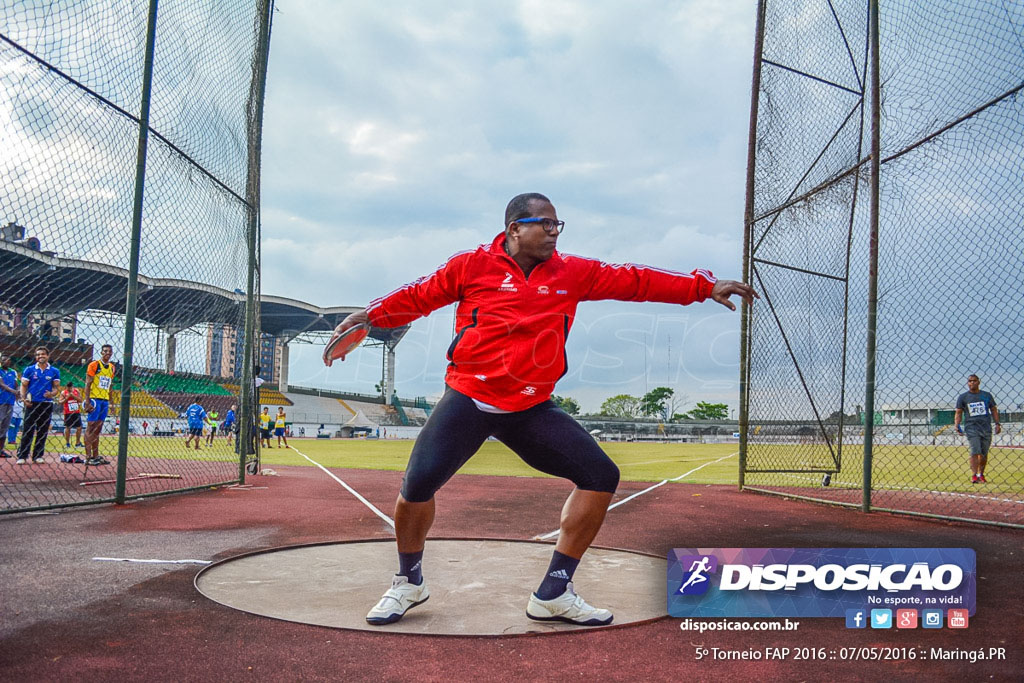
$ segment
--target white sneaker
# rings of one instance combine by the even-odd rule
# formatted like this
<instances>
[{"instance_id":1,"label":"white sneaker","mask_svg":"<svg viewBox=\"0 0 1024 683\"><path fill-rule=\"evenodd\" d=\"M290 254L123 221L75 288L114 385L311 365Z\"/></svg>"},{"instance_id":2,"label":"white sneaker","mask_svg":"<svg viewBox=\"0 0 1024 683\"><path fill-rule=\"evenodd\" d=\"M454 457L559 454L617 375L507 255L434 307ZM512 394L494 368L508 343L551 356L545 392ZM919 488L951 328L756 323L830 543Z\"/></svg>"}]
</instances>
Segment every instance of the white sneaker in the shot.
<instances>
[{"instance_id":1,"label":"white sneaker","mask_svg":"<svg viewBox=\"0 0 1024 683\"><path fill-rule=\"evenodd\" d=\"M18 460L17 458L16 464L20 465L22 464L26 464L27 460L23 458L19 458Z\"/></svg>"},{"instance_id":2,"label":"white sneaker","mask_svg":"<svg viewBox=\"0 0 1024 683\"><path fill-rule=\"evenodd\" d=\"M590 626L606 625L612 623L613 615L609 610L596 608L588 604L579 596L575 593L573 583L569 582L567 586L567 590L560 596L550 600L542 600L532 593L525 613L531 619L541 621L561 621L574 624Z\"/></svg>"},{"instance_id":3,"label":"white sneaker","mask_svg":"<svg viewBox=\"0 0 1024 683\"><path fill-rule=\"evenodd\" d=\"M405 576L396 575L393 579L392 586L369 612L366 617L366 621L373 625L383 625L396 622L401 619L408 610L426 601L430 597L425 581L418 585L411 584Z\"/></svg>"}]
</instances>

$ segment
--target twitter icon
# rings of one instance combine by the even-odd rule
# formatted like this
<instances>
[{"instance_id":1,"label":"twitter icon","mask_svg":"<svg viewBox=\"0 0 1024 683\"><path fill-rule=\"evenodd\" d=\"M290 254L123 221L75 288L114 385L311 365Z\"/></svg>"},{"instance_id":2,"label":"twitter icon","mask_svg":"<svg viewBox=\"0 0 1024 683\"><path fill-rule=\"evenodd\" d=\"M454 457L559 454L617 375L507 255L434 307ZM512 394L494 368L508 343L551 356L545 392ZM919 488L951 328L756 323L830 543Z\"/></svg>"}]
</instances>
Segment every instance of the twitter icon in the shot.
<instances>
[{"instance_id":1,"label":"twitter icon","mask_svg":"<svg viewBox=\"0 0 1024 683\"><path fill-rule=\"evenodd\" d=\"M892 628L892 611L889 609L871 609L871 627L877 629L888 629Z\"/></svg>"}]
</instances>

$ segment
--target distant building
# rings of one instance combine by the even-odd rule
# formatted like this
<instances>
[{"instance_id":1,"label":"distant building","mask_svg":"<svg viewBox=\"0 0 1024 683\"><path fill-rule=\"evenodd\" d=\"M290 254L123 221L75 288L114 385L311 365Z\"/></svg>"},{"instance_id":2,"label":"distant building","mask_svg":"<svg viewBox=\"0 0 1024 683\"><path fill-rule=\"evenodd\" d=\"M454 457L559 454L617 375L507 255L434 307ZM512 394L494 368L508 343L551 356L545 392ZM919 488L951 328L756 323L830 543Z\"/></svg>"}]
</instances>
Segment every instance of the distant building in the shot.
<instances>
[{"instance_id":1,"label":"distant building","mask_svg":"<svg viewBox=\"0 0 1024 683\"><path fill-rule=\"evenodd\" d=\"M237 362L243 355L244 335L234 326L226 324L209 324L207 330L206 373L212 376L240 380L241 376L241 365ZM276 383L280 377L285 345L283 340L266 333L261 336L257 355L257 363L261 368L261 376L266 382Z\"/></svg>"},{"instance_id":2,"label":"distant building","mask_svg":"<svg viewBox=\"0 0 1024 683\"><path fill-rule=\"evenodd\" d=\"M208 324L207 335L206 374L216 377L233 378L240 376L240 370L235 359L241 357L243 336L239 334L234 326L223 324Z\"/></svg>"},{"instance_id":3,"label":"distant building","mask_svg":"<svg viewBox=\"0 0 1024 683\"><path fill-rule=\"evenodd\" d=\"M7 307L0 304L0 334L14 334L19 332L33 336L45 341L75 342L77 333L77 314L63 315L59 313L35 312L31 313L23 309L12 307Z\"/></svg>"},{"instance_id":4,"label":"distant building","mask_svg":"<svg viewBox=\"0 0 1024 683\"><path fill-rule=\"evenodd\" d=\"M260 376L267 382L274 383L278 382L281 376L281 369L283 358L284 341L269 334L263 334L260 343L257 357L261 372Z\"/></svg>"}]
</instances>

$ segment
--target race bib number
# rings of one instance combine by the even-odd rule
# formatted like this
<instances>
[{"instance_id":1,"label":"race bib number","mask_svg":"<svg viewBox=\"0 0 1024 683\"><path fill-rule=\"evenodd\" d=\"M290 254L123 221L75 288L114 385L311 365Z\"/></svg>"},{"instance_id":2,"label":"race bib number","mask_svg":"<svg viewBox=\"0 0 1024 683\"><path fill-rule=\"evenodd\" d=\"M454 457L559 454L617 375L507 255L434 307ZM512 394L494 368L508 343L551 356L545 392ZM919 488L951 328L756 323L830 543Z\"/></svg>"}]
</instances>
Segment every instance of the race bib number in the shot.
<instances>
[{"instance_id":1,"label":"race bib number","mask_svg":"<svg viewBox=\"0 0 1024 683\"><path fill-rule=\"evenodd\" d=\"M79 409L79 405L77 401L68 401L66 405L67 405L69 412L77 412Z\"/></svg>"},{"instance_id":2,"label":"race bib number","mask_svg":"<svg viewBox=\"0 0 1024 683\"><path fill-rule=\"evenodd\" d=\"M112 384L112 378L108 376L99 376L98 379L98 385L101 390L109 390Z\"/></svg>"},{"instance_id":3,"label":"race bib number","mask_svg":"<svg viewBox=\"0 0 1024 683\"><path fill-rule=\"evenodd\" d=\"M969 415L973 417L976 416L982 416L987 414L987 410L985 402L972 402L968 403L968 407Z\"/></svg>"}]
</instances>

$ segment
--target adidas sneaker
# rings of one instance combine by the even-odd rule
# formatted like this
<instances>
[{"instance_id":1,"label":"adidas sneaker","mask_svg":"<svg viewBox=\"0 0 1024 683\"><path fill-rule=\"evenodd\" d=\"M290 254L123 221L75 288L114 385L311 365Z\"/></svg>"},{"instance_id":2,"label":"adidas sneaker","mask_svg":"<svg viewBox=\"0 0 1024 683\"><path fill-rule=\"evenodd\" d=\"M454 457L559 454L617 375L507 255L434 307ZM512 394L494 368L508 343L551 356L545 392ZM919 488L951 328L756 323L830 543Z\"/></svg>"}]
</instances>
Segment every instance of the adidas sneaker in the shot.
<instances>
[{"instance_id":1,"label":"adidas sneaker","mask_svg":"<svg viewBox=\"0 0 1024 683\"><path fill-rule=\"evenodd\" d=\"M550 600L542 600L532 593L525 613L531 619L541 621L561 621L578 625L593 626L606 625L612 623L613 615L609 610L596 608L588 604L579 596L575 593L573 583L569 582L565 592L560 596Z\"/></svg>"},{"instance_id":2,"label":"adidas sneaker","mask_svg":"<svg viewBox=\"0 0 1024 683\"><path fill-rule=\"evenodd\" d=\"M426 601L430 597L425 580L418 585L409 583L406 576L396 575L393 579L391 588L385 592L381 599L369 612L366 617L366 621L372 625L383 625L396 622L401 619L408 610Z\"/></svg>"}]
</instances>

